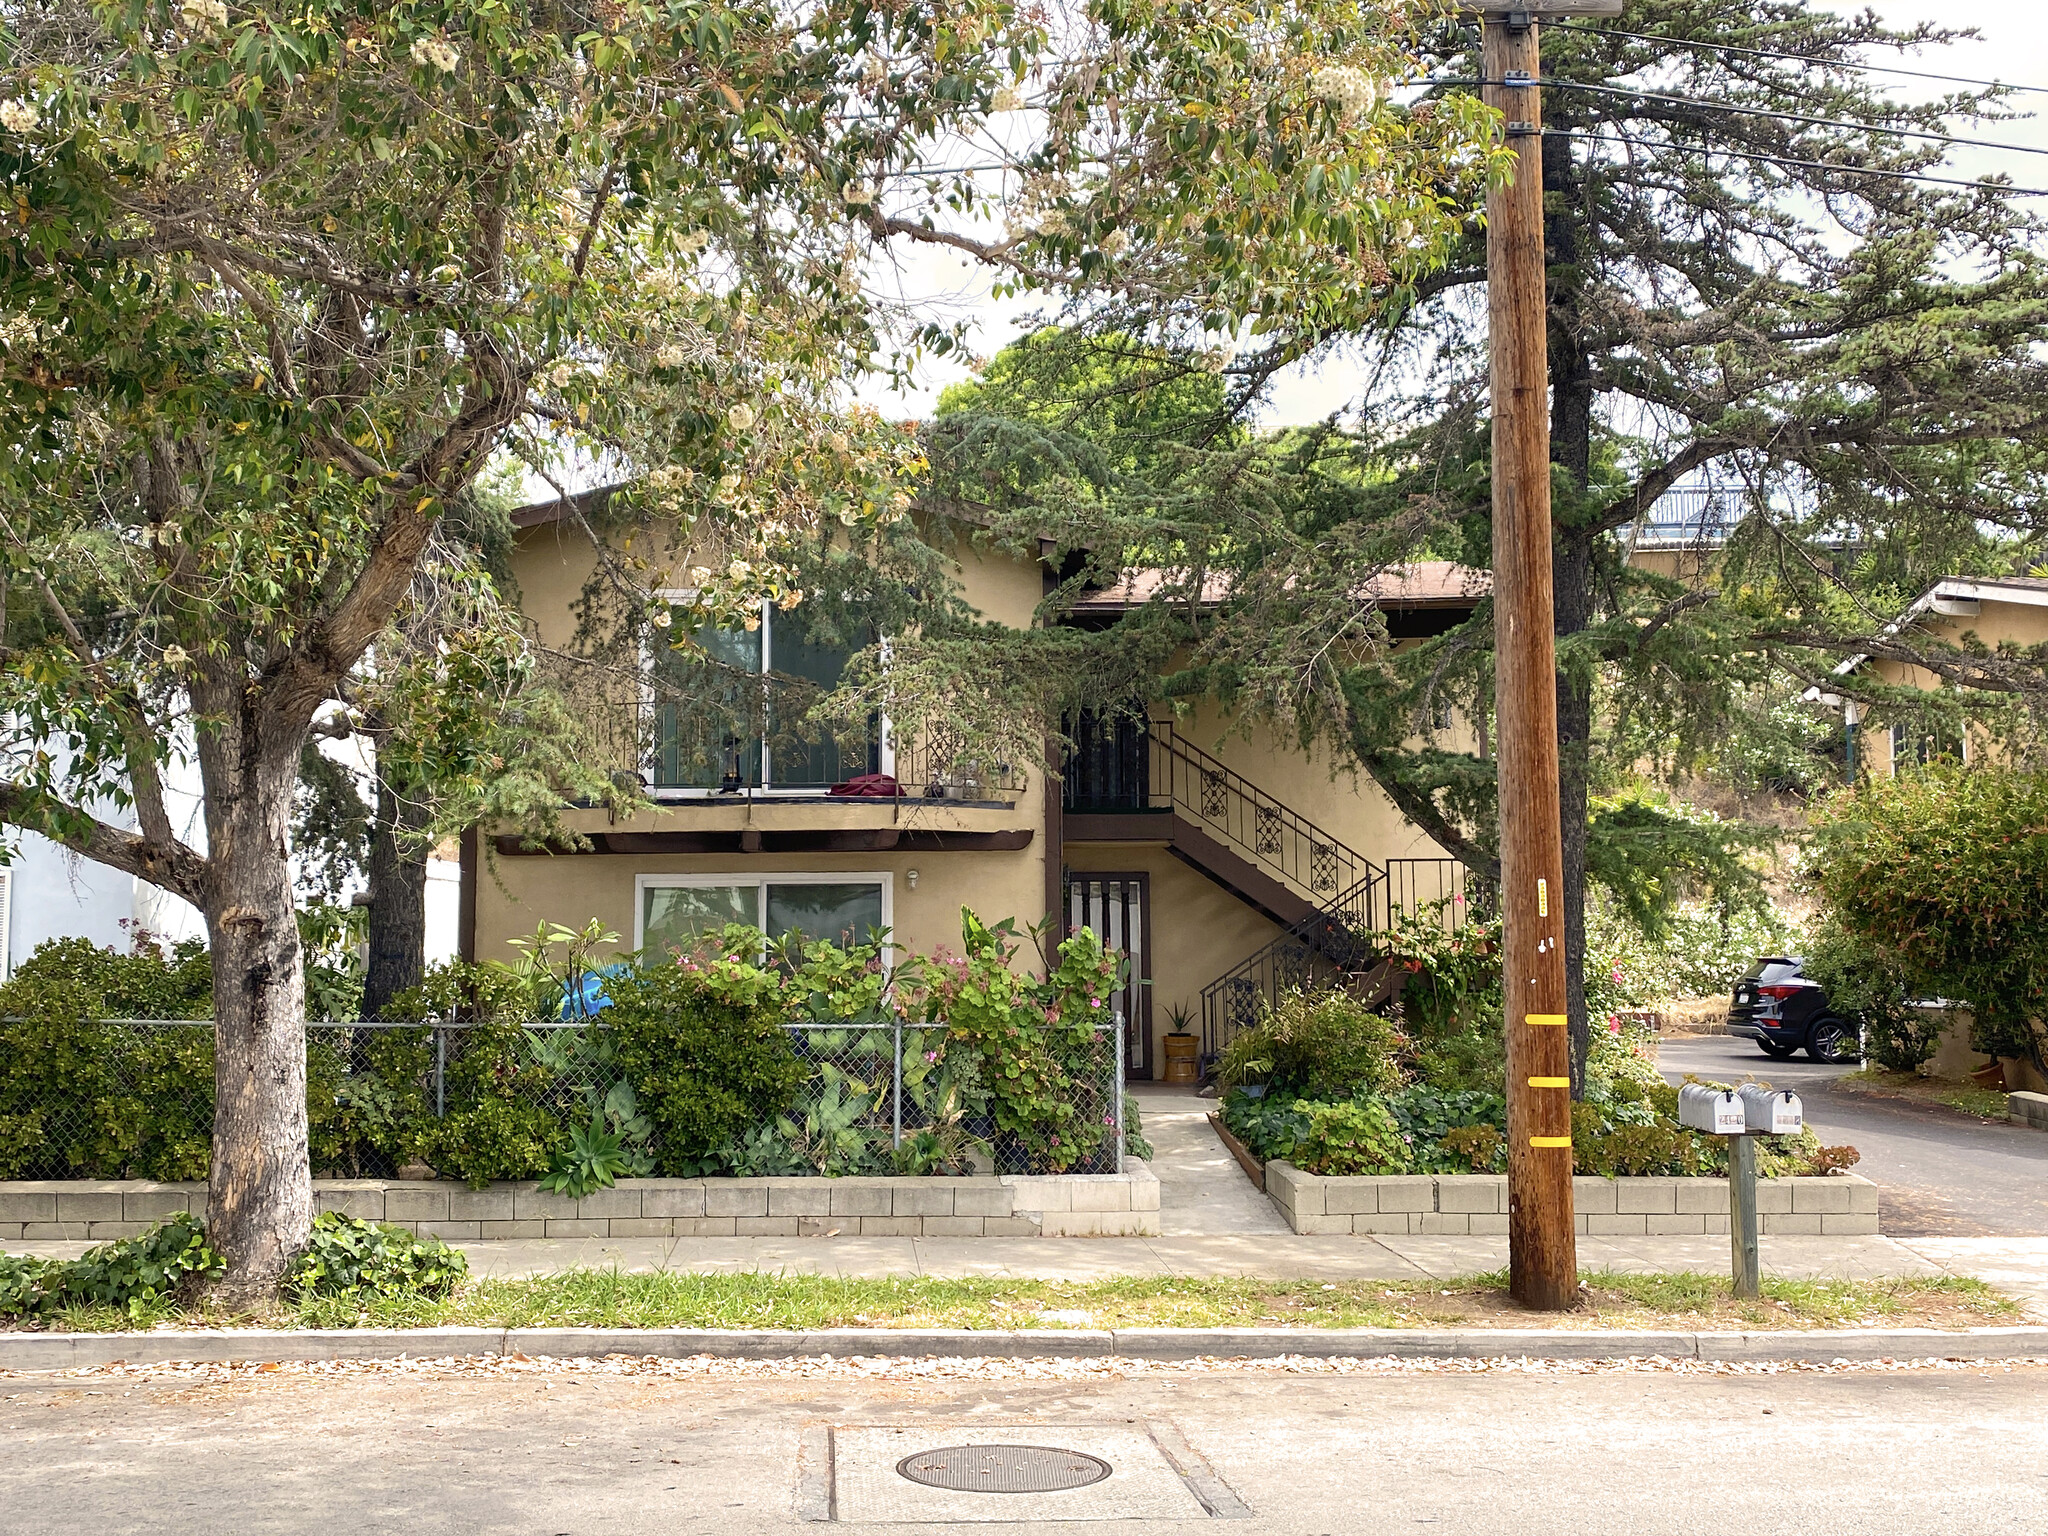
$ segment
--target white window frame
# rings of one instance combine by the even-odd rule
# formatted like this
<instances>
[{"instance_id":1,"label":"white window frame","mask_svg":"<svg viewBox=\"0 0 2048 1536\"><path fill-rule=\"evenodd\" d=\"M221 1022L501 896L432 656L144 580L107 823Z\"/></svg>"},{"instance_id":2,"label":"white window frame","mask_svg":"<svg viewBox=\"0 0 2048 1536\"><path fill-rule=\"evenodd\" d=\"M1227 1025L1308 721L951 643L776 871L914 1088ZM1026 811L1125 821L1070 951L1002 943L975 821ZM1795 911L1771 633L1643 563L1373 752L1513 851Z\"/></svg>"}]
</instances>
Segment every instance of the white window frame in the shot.
<instances>
[{"instance_id":1,"label":"white window frame","mask_svg":"<svg viewBox=\"0 0 2048 1536\"><path fill-rule=\"evenodd\" d=\"M816 787L783 788L775 783L772 745L763 737L760 742L762 775L766 788L744 790L743 794L767 797L816 798L820 792ZM657 801L732 798L731 793L712 786L661 786L652 790ZM773 628L776 605L764 598L760 604L762 676L773 670ZM879 773L894 776L896 754L893 725L885 712L879 723ZM699 593L697 588L658 589L654 596L674 608L693 605ZM651 709L656 701L649 681L655 660L651 647L643 658L641 695L644 708ZM886 636L881 642L885 665L890 651Z\"/></svg>"},{"instance_id":2,"label":"white window frame","mask_svg":"<svg viewBox=\"0 0 2048 1536\"><path fill-rule=\"evenodd\" d=\"M1923 766L1918 757L1918 746L1922 736L1905 736L1903 723L1893 722L1889 729L1891 776L1896 777L1903 760L1913 767ZM1965 766L1970 764L1972 757L1967 724L1958 737L1958 763Z\"/></svg>"},{"instance_id":3,"label":"white window frame","mask_svg":"<svg viewBox=\"0 0 2048 1536\"><path fill-rule=\"evenodd\" d=\"M635 875L634 898L633 948L637 952L645 947L645 893L650 889L675 888L709 888L757 885L760 893L759 915L766 920L766 887L773 884L878 884L881 890L882 927L894 931L893 874L887 871L848 870L844 871L737 871L681 874L647 873ZM885 953L884 966L894 969Z\"/></svg>"}]
</instances>

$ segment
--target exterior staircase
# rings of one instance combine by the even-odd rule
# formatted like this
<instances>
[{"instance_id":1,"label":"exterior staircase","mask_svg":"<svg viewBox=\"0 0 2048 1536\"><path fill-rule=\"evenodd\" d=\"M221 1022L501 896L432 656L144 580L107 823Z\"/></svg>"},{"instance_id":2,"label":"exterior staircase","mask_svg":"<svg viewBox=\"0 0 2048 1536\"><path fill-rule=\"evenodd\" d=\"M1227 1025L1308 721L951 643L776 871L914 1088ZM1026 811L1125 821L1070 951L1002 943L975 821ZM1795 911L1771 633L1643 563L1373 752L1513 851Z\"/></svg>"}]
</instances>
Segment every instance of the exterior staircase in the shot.
<instances>
[{"instance_id":1,"label":"exterior staircase","mask_svg":"<svg viewBox=\"0 0 2048 1536\"><path fill-rule=\"evenodd\" d=\"M1376 864L1178 734L1171 723L1128 718L1100 724L1083 719L1071 733L1078 743L1063 780L1063 838L1073 841L1163 841L1174 856L1270 918L1284 930L1275 940L1203 989L1203 1058L1212 1060L1238 1031L1255 1023L1283 993L1297 987L1339 986L1373 1006L1394 1002L1407 970L1384 952L1383 935L1397 916L1442 902L1447 924L1460 926L1468 911L1466 869L1454 859L1405 859Z\"/></svg>"}]
</instances>

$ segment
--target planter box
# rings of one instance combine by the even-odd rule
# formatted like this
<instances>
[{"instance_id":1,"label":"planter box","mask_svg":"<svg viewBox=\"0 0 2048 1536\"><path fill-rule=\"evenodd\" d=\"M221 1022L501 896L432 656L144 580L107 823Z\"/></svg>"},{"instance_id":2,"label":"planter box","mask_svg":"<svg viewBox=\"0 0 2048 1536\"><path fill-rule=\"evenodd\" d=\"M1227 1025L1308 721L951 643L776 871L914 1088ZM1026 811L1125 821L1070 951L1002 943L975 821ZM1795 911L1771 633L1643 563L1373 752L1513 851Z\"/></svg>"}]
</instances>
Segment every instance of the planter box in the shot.
<instances>
[{"instance_id":1,"label":"planter box","mask_svg":"<svg viewBox=\"0 0 2048 1536\"><path fill-rule=\"evenodd\" d=\"M1266 1191L1297 1234L1505 1235L1508 1221L1506 1175L1427 1175L1364 1177L1319 1177L1305 1173L1283 1159L1266 1163ZM1729 1230L1728 1182L1721 1178L1573 1178L1576 1232L1590 1236L1653 1236L1727 1234ZM1879 1231L1877 1185L1857 1175L1758 1180L1759 1232L1766 1235L1876 1235Z\"/></svg>"},{"instance_id":2,"label":"planter box","mask_svg":"<svg viewBox=\"0 0 2048 1536\"><path fill-rule=\"evenodd\" d=\"M1131 1160L1124 1174L963 1177L626 1179L577 1201L545 1192L532 1182L495 1183L479 1191L447 1180L315 1180L315 1206L452 1240L714 1236L1148 1236L1160 1234L1159 1181L1143 1161ZM137 1234L165 1216L182 1211L204 1214L205 1184L128 1181L0 1181L0 1240L102 1240Z\"/></svg>"},{"instance_id":3,"label":"planter box","mask_svg":"<svg viewBox=\"0 0 2048 1536\"><path fill-rule=\"evenodd\" d=\"M2007 1095L2009 1119L2012 1124L2048 1131L2048 1095L2017 1090Z\"/></svg>"}]
</instances>

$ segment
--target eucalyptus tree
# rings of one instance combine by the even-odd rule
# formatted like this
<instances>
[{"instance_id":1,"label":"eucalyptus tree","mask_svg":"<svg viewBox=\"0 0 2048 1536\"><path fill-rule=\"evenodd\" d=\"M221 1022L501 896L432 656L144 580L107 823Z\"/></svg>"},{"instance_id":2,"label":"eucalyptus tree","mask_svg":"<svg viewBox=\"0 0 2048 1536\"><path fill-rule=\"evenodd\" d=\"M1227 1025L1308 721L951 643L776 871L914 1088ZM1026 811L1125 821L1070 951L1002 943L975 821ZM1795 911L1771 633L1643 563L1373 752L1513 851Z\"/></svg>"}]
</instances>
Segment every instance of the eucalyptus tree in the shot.
<instances>
[{"instance_id":1,"label":"eucalyptus tree","mask_svg":"<svg viewBox=\"0 0 2048 1536\"><path fill-rule=\"evenodd\" d=\"M722 574L714 600L740 602L778 587L778 549L807 518L874 515L897 495L894 457L839 450L838 381L874 344L867 314L839 290L837 261L858 179L912 159L935 132L976 119L1035 33L999 4L889 10L678 5L462 7L55 3L16 8L4 52L0 160L17 213L2 243L7 458L0 487L0 537L12 592L0 693L11 735L0 815L189 899L206 915L216 974L216 1107L208 1224L237 1294L270 1290L303 1241L312 1214L304 1114L303 970L290 889L286 825L308 728L364 675L407 685L442 716L441 742L470 739L459 717L491 698L521 639L486 602L421 665L377 670L375 656L408 609L443 512L511 433L595 429L636 446L658 487L646 510L676 531L717 523L754 556ZM166 768L189 751L203 787L205 848L181 840L165 807ZM133 832L93 814L108 799L133 806ZM782 508L781 532L749 515L766 500Z\"/></svg>"}]
</instances>

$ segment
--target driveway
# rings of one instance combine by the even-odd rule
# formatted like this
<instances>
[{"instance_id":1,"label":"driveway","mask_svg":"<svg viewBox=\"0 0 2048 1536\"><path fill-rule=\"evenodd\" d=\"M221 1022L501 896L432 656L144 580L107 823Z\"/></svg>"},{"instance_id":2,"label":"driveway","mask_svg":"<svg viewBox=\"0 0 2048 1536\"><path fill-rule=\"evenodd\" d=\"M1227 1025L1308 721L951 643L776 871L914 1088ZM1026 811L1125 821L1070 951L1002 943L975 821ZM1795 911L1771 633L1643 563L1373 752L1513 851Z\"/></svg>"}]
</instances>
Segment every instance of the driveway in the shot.
<instances>
[{"instance_id":1,"label":"driveway","mask_svg":"<svg viewBox=\"0 0 2048 1536\"><path fill-rule=\"evenodd\" d=\"M1728 1036L1677 1037L1660 1043L1659 1068L1675 1084L1689 1074L1717 1082L1759 1081L1797 1091L1804 1100L1806 1119L1826 1144L1854 1144L1863 1155L1855 1171L1879 1183L1882 1231L1893 1236L1944 1236L2048 1235L2048 1134L2003 1124L1988 1124L1935 1107L1842 1091L1834 1084L1854 1068L1810 1062L1804 1056L1784 1061L1765 1058L1752 1042Z\"/></svg>"}]
</instances>

